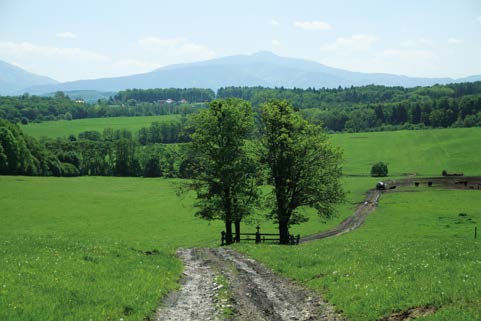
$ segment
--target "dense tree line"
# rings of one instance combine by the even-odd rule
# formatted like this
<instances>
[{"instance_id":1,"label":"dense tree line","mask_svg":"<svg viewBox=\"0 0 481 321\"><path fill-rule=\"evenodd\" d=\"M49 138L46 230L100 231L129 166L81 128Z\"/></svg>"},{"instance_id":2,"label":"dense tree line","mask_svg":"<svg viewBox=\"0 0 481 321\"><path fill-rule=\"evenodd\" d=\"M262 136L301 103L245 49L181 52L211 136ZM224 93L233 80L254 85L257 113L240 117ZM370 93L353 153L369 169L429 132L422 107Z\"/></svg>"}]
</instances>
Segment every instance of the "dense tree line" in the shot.
<instances>
[{"instance_id":1,"label":"dense tree line","mask_svg":"<svg viewBox=\"0 0 481 321\"><path fill-rule=\"evenodd\" d=\"M188 141L188 136L184 131L184 122L160 123L152 123L151 127L142 128L137 134L124 129L118 130L107 128L101 133L97 131L87 131L64 138L51 139L45 138L40 142L34 138L24 134L18 125L0 119L0 175L59 176L79 176L83 175L108 176L180 177L187 178L192 176L188 164L193 163L183 144L168 144ZM141 134L145 129L148 134L148 142L142 141Z\"/></svg>"},{"instance_id":2,"label":"dense tree line","mask_svg":"<svg viewBox=\"0 0 481 321\"><path fill-rule=\"evenodd\" d=\"M190 103L183 104L175 103L160 103L140 102L130 99L126 102L119 103L112 100L102 100L95 104L89 104L72 100L61 92L58 92L54 97L43 97L26 95L15 97L6 96L4 97L0 96L0 118L8 120L15 123L21 123L25 124L32 122L58 120L67 120L88 118L132 116L146 116L176 114L189 114L195 112L206 106L202 103L198 103L194 104Z\"/></svg>"},{"instance_id":3,"label":"dense tree line","mask_svg":"<svg viewBox=\"0 0 481 321\"><path fill-rule=\"evenodd\" d=\"M0 175L40 175L44 176L59 175L63 172L63 165L51 152L46 149L33 138L23 134L22 130L16 125L4 120L0 119Z\"/></svg>"},{"instance_id":4,"label":"dense tree line","mask_svg":"<svg viewBox=\"0 0 481 321\"><path fill-rule=\"evenodd\" d=\"M158 88L154 89L130 89L118 92L113 98L116 101L125 103L131 100L142 102L157 102L163 100L171 99L176 101L187 100L188 102L197 103L209 102L215 98L215 93L212 89L190 88L179 89L177 88L169 88L165 89Z\"/></svg>"},{"instance_id":5,"label":"dense tree line","mask_svg":"<svg viewBox=\"0 0 481 321\"><path fill-rule=\"evenodd\" d=\"M329 89L298 89L251 87L228 87L219 89L217 95L220 98L234 97L249 100L255 108L266 102L276 99L285 100L300 109L303 117L316 124L321 124L327 129L333 131L348 131L352 132L376 130L411 129L429 127L466 127L481 126L481 82L474 82L411 88L377 86L373 85L360 87Z\"/></svg>"},{"instance_id":6,"label":"dense tree line","mask_svg":"<svg viewBox=\"0 0 481 321\"><path fill-rule=\"evenodd\" d=\"M220 88L216 95L211 89L131 89L123 91L107 100L101 100L94 104L87 104L73 101L61 92L52 97L41 97L25 95L17 97L0 97L0 117L15 123L48 120L92 118L97 117L139 116L194 113L207 106L204 102L208 102L215 98L239 98L249 101L257 111L260 105L274 99L287 101L300 110L305 118L315 124L322 124L327 130L356 132L361 131L408 129L431 127L466 127L481 126L481 82L464 83L410 88L378 86L374 85L358 87L327 89L299 89L251 87L230 87ZM183 99L190 102L185 104L178 104ZM178 102L165 102L169 98Z\"/></svg>"}]
</instances>

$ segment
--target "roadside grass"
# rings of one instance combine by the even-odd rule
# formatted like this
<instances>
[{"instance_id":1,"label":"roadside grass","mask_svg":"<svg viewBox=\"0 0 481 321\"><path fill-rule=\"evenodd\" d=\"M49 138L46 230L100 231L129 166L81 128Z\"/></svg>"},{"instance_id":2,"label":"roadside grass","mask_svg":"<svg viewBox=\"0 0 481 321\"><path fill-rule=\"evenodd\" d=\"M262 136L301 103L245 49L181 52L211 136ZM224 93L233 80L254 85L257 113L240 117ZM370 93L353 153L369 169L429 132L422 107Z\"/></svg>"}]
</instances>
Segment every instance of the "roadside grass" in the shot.
<instances>
[{"instance_id":1,"label":"roadside grass","mask_svg":"<svg viewBox=\"0 0 481 321\"><path fill-rule=\"evenodd\" d=\"M481 240L474 241L474 225L481 225L481 199L479 191L439 190L426 188L413 192L388 193L383 196L379 207L367 219L366 224L357 230L340 236L301 245L297 247L236 245L237 249L260 261L280 273L320 292L351 320L377 320L396 312L427 305L434 305L440 309L425 320L481 320Z\"/></svg>"},{"instance_id":2,"label":"roadside grass","mask_svg":"<svg viewBox=\"0 0 481 321\"><path fill-rule=\"evenodd\" d=\"M126 129L135 134L141 127L149 127L152 122L164 122L169 123L180 119L180 115L159 115L157 116L116 117L78 119L69 121L65 120L51 121L46 121L39 123L30 123L27 125L22 125L22 130L27 134L37 138L46 137L52 138L61 137L66 137L72 134L77 135L81 132L89 130L95 130L102 133L105 128L120 129Z\"/></svg>"}]
</instances>

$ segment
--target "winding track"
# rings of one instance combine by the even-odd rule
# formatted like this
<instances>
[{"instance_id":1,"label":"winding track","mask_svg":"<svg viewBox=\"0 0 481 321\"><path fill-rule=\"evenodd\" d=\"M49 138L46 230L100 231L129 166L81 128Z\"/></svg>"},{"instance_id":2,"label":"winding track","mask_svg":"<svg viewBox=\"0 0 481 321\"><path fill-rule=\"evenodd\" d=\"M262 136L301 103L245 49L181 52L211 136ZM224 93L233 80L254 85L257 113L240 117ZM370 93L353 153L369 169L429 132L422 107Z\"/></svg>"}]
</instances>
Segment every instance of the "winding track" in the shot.
<instances>
[{"instance_id":1,"label":"winding track","mask_svg":"<svg viewBox=\"0 0 481 321\"><path fill-rule=\"evenodd\" d=\"M341 314L335 312L335 308L324 300L317 294L302 287L297 284L279 276L261 264L229 248L214 248L210 249L179 249L178 256L183 260L185 267L184 275L181 281L182 288L179 292L173 293L166 300L166 306L158 309L154 318L158 321L221 320L263 320L268 321L293 320L306 321L310 320L329 321L335 321L344 320ZM365 200L356 208L355 212L336 227L330 230L301 238L300 243L341 235L358 228L363 224L368 214L374 211L382 194L397 191L395 190L379 191L372 189L367 192ZM481 189L481 177L449 177L417 179L413 176L402 180L387 182L392 186L414 186L414 180L423 185L430 181L433 187L448 189ZM219 276L226 278L229 288L229 298L223 298L219 294L222 286L215 282ZM225 315L226 309L231 311L232 315Z\"/></svg>"}]
</instances>

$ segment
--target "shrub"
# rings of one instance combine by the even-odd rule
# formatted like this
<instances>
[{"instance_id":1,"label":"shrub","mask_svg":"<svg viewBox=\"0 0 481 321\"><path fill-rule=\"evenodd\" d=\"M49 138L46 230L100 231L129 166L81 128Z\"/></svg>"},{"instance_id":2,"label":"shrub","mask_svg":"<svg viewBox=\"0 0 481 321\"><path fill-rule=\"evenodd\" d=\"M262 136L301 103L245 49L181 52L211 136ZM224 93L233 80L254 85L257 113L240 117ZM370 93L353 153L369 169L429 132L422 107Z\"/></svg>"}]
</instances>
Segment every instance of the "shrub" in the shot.
<instances>
[{"instance_id":1,"label":"shrub","mask_svg":"<svg viewBox=\"0 0 481 321\"><path fill-rule=\"evenodd\" d=\"M379 162L375 164L374 164L371 169L371 176L374 177L383 177L388 176L388 169L387 164L383 163L384 162Z\"/></svg>"}]
</instances>

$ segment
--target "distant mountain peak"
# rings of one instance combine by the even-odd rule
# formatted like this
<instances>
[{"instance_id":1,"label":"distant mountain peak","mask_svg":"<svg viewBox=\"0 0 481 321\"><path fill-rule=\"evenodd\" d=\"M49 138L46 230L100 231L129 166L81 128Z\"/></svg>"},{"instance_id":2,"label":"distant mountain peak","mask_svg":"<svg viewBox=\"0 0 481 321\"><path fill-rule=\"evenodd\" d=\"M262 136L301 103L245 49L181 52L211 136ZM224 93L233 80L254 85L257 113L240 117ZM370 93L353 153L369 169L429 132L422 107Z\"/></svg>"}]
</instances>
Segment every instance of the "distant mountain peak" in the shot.
<instances>
[{"instance_id":1,"label":"distant mountain peak","mask_svg":"<svg viewBox=\"0 0 481 321\"><path fill-rule=\"evenodd\" d=\"M277 55L270 51L259 51L252 54L251 55L251 56L258 57L265 57L273 58L277 58L281 57Z\"/></svg>"},{"instance_id":2,"label":"distant mountain peak","mask_svg":"<svg viewBox=\"0 0 481 321\"><path fill-rule=\"evenodd\" d=\"M79 90L116 91L132 88L146 89L151 88L209 88L215 90L221 87L236 86L254 86L296 88L331 88L370 85L401 86L407 87L426 86L464 81L461 79L457 80L450 78L429 78L411 77L388 74L355 72L326 66L317 62L304 59L291 58L279 56L269 51L262 51L249 54L229 56L196 62L172 65L166 66L147 73L120 77L76 81L53 85L31 87L28 91L34 94L41 94L50 92ZM472 81L481 79L480 75L466 78Z\"/></svg>"},{"instance_id":3,"label":"distant mountain peak","mask_svg":"<svg viewBox=\"0 0 481 321\"><path fill-rule=\"evenodd\" d=\"M59 83L53 79L48 77L35 74L27 71L15 65L0 60L0 95L10 95L23 94L25 88L33 86L44 85L49 85Z\"/></svg>"}]
</instances>

